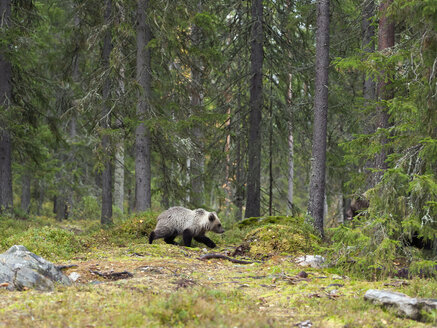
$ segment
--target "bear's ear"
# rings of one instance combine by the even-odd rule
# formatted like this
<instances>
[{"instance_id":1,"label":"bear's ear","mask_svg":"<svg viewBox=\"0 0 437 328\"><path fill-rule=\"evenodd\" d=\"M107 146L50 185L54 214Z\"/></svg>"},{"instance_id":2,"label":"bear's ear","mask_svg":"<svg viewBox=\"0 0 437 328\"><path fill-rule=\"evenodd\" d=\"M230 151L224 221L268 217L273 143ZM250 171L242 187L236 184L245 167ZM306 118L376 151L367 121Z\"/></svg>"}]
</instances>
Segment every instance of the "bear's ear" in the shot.
<instances>
[{"instance_id":1,"label":"bear's ear","mask_svg":"<svg viewBox=\"0 0 437 328\"><path fill-rule=\"evenodd\" d=\"M209 221L212 222L215 220L215 217L213 213L210 213L209 216Z\"/></svg>"}]
</instances>

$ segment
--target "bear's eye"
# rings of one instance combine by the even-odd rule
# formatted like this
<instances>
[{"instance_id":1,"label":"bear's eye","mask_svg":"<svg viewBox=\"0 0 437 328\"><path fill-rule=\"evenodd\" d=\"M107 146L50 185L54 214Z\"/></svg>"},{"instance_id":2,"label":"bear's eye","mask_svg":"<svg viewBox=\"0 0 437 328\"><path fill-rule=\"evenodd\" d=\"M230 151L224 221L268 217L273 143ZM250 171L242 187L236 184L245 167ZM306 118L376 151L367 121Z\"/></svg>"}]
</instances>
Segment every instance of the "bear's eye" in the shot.
<instances>
[{"instance_id":1,"label":"bear's eye","mask_svg":"<svg viewBox=\"0 0 437 328\"><path fill-rule=\"evenodd\" d=\"M221 227L221 224L218 224L218 227Z\"/></svg>"}]
</instances>

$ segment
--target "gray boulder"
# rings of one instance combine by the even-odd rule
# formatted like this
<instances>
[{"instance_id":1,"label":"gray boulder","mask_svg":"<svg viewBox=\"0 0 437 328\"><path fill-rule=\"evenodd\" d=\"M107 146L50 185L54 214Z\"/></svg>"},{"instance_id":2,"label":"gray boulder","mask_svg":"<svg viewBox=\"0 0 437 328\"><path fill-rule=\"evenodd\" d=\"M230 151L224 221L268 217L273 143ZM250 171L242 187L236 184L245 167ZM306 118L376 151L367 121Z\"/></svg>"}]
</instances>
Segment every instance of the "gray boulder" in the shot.
<instances>
[{"instance_id":1,"label":"gray boulder","mask_svg":"<svg viewBox=\"0 0 437 328\"><path fill-rule=\"evenodd\" d=\"M377 304L385 306L390 306L396 308L399 315L407 317L416 320L421 320L421 311L430 312L437 309L437 299L425 299L413 298L401 293L382 290L369 289L364 296L365 299Z\"/></svg>"},{"instance_id":2,"label":"gray boulder","mask_svg":"<svg viewBox=\"0 0 437 328\"><path fill-rule=\"evenodd\" d=\"M4 253L0 255L0 284L11 290L22 290L26 288L32 288L43 291L50 291L54 289L54 283L60 283L66 285L71 285L70 279L61 272L54 264L31 252L25 247L21 245L14 245Z\"/></svg>"}]
</instances>

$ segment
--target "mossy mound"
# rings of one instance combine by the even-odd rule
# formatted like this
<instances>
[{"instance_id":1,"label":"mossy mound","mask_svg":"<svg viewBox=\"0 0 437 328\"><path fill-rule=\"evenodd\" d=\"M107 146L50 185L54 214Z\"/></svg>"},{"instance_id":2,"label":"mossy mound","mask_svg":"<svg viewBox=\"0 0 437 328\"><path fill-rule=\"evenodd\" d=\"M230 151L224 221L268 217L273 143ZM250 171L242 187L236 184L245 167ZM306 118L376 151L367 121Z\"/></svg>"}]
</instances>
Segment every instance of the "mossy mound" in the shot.
<instances>
[{"instance_id":1,"label":"mossy mound","mask_svg":"<svg viewBox=\"0 0 437 328\"><path fill-rule=\"evenodd\" d=\"M267 224L269 225L254 229L246 235L245 241L249 247L249 256L257 258L274 255L285 254L300 255L314 252L317 247L318 249L319 239L315 235L296 230L296 228L291 226L275 224Z\"/></svg>"},{"instance_id":2,"label":"mossy mound","mask_svg":"<svg viewBox=\"0 0 437 328\"><path fill-rule=\"evenodd\" d=\"M249 256L257 258L268 256L283 254L297 255L314 252L319 248L320 240L315 234L312 226L306 223L304 218L298 216L294 217L288 216L269 216L271 217L249 218L244 220L239 224L240 228L248 231L245 237L245 241L240 249L244 249Z\"/></svg>"}]
</instances>

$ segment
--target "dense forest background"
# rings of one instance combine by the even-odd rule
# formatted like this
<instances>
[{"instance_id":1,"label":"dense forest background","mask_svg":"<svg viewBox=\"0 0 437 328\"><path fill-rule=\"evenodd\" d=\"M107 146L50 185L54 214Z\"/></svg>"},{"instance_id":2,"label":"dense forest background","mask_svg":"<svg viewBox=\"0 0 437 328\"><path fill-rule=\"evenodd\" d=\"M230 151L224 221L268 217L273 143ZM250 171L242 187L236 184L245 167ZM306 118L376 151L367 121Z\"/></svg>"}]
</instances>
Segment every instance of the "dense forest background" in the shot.
<instances>
[{"instance_id":1,"label":"dense forest background","mask_svg":"<svg viewBox=\"0 0 437 328\"><path fill-rule=\"evenodd\" d=\"M56 216L58 220L101 218L102 223L109 223L128 214L152 209L156 211L176 205L214 209L229 224L248 216L296 214L310 212L318 220L311 208L312 191L318 188L318 211L322 207L324 227L336 227L334 238L360 240L365 251L383 249L387 258L399 251L398 246L417 240L435 250L437 207L437 3L432 0L386 0L278 1L190 0L184 1L122 0L1 0L0 85L0 204L3 214ZM357 226L342 226L349 203L364 199L367 203ZM326 123L325 145L316 149L314 138ZM325 123L314 120L314 108L327 108ZM327 92L317 89L316 68L326 69L326 80L318 86ZM319 181L311 169L318 165L326 170ZM326 62L318 66L319 51L324 51ZM316 33L324 33L324 38L316 42ZM326 160L318 155L326 150Z\"/></svg>"}]
</instances>

